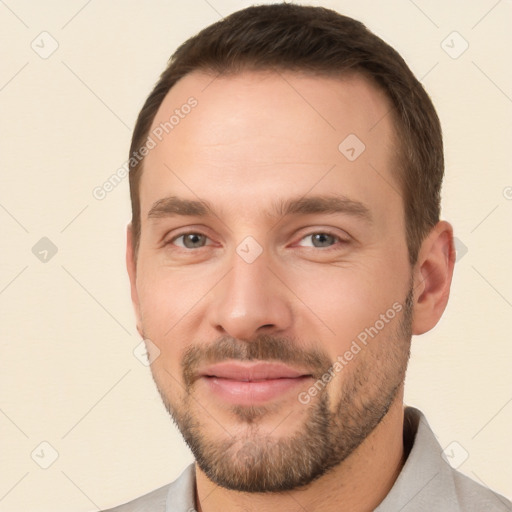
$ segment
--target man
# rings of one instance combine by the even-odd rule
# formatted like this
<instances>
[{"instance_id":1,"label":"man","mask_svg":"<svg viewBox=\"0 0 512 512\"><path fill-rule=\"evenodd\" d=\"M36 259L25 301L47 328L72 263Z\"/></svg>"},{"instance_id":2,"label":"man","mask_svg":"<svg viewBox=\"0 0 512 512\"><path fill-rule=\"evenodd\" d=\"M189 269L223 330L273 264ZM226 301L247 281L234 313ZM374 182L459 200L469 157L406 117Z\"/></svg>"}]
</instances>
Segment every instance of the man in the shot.
<instances>
[{"instance_id":1,"label":"man","mask_svg":"<svg viewBox=\"0 0 512 512\"><path fill-rule=\"evenodd\" d=\"M195 461L175 482L112 511L129 511L371 511L511 511L508 501L451 469L441 456L441 449L420 410L403 406L403 387L412 336L432 330L446 308L454 265L453 233L450 224L439 219L443 156L440 124L429 97L398 54L358 22L323 8L279 4L246 8L203 30L178 49L139 114L130 151L130 182L133 218L128 230L127 264L139 332L146 342L153 377L165 405L195 456Z\"/></svg>"}]
</instances>

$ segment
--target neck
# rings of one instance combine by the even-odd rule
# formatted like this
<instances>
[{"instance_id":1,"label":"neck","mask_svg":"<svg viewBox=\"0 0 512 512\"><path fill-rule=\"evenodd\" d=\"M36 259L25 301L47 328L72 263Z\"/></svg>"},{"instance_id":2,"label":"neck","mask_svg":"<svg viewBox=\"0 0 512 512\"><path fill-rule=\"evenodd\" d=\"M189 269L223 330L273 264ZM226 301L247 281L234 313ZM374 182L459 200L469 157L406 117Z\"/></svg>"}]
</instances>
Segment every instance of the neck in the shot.
<instances>
[{"instance_id":1,"label":"neck","mask_svg":"<svg viewBox=\"0 0 512 512\"><path fill-rule=\"evenodd\" d=\"M198 512L227 512L248 511L268 512L278 510L285 512L291 512L300 509L310 512L318 511L327 512L360 512L373 511L390 491L403 466L405 459L403 444L403 391L397 398L382 421L357 449L344 461L327 473L305 487L282 493L243 493L219 487L209 479L196 464L196 508Z\"/></svg>"}]
</instances>

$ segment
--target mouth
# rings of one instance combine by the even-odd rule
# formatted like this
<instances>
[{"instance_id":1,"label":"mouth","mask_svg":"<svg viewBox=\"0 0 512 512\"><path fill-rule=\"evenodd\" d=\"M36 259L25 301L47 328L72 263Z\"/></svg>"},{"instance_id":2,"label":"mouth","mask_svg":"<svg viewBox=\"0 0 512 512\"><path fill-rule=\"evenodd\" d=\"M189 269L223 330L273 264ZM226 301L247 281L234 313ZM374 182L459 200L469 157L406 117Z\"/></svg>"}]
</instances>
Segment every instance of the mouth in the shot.
<instances>
[{"instance_id":1,"label":"mouth","mask_svg":"<svg viewBox=\"0 0 512 512\"><path fill-rule=\"evenodd\" d=\"M239 405L252 405L282 398L301 386L304 388L313 377L310 373L278 363L254 362L249 363L233 362L225 362L203 368L199 373L200 380L204 382L208 391L221 401Z\"/></svg>"}]
</instances>

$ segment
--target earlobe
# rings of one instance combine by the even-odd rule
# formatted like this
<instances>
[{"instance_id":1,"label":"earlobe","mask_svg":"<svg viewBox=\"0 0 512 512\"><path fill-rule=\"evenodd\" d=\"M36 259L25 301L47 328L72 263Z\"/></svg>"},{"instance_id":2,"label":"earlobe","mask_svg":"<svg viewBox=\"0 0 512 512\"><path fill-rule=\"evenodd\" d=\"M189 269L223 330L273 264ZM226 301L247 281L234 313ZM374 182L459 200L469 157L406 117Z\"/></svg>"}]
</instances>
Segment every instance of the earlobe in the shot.
<instances>
[{"instance_id":1,"label":"earlobe","mask_svg":"<svg viewBox=\"0 0 512 512\"><path fill-rule=\"evenodd\" d=\"M137 325L136 323L137 330L143 338L141 323L140 308L136 282L136 260L133 247L133 232L131 223L129 223L127 227L126 248L126 263L127 271L129 276L132 302L134 309Z\"/></svg>"},{"instance_id":2,"label":"earlobe","mask_svg":"<svg viewBox=\"0 0 512 512\"><path fill-rule=\"evenodd\" d=\"M415 296L413 323L413 334L417 335L422 334L430 330L437 324L445 309L448 301L455 260L455 252L453 242L453 228L447 221L439 221L422 243L415 268L414 275L414 298Z\"/></svg>"}]
</instances>

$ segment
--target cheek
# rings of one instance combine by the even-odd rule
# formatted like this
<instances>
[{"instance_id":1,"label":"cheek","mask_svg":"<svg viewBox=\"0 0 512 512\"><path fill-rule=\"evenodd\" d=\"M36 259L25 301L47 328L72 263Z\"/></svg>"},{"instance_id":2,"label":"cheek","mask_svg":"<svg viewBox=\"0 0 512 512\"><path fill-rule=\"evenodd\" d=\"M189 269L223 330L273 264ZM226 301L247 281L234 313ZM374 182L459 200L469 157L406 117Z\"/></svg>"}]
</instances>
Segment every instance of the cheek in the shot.
<instances>
[{"instance_id":1,"label":"cheek","mask_svg":"<svg viewBox=\"0 0 512 512\"><path fill-rule=\"evenodd\" d=\"M165 378L165 369L179 379L181 355L186 347L192 343L196 343L201 336L200 326L205 313L205 298L218 279L218 273L204 268L203 273L187 268L172 268L160 265L156 262L156 258L148 257L139 261L137 284L142 325L145 337L149 338L160 350L160 356L154 363L155 368L166 368L159 373Z\"/></svg>"},{"instance_id":2,"label":"cheek","mask_svg":"<svg viewBox=\"0 0 512 512\"><path fill-rule=\"evenodd\" d=\"M164 361L167 368L172 361L177 361L177 354L181 348L178 334L181 322L193 306L193 293L182 294L183 285L175 276L171 276L171 271L164 272L151 268L141 266L137 285L142 326L145 337L150 339L158 348L162 357L154 363L160 365Z\"/></svg>"},{"instance_id":3,"label":"cheek","mask_svg":"<svg viewBox=\"0 0 512 512\"><path fill-rule=\"evenodd\" d=\"M407 291L408 278L402 267L399 274L380 262L377 258L372 262L370 257L365 264L343 268L333 266L306 273L308 277L304 279L304 272L296 272L289 274L287 280L301 302L297 328L299 335L304 338L321 342L326 353L333 360L348 350L353 340L367 328L372 326L397 302L402 303ZM391 323L386 323L386 332Z\"/></svg>"},{"instance_id":4,"label":"cheek","mask_svg":"<svg viewBox=\"0 0 512 512\"><path fill-rule=\"evenodd\" d=\"M139 265L137 280L137 287L143 325L161 340L173 335L174 328L194 307L206 293L204 280L197 278L193 272L175 268L166 267L158 263L157 258L149 257Z\"/></svg>"}]
</instances>

